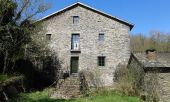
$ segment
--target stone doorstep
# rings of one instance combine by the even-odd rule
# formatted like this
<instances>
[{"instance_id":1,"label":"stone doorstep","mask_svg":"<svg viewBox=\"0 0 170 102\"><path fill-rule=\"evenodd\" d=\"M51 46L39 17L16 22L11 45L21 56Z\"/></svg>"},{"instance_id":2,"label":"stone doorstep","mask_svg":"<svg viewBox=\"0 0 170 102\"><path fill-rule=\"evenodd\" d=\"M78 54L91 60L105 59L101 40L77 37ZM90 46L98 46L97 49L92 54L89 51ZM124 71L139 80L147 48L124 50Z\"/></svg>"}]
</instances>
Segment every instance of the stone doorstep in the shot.
<instances>
[{"instance_id":1,"label":"stone doorstep","mask_svg":"<svg viewBox=\"0 0 170 102\"><path fill-rule=\"evenodd\" d=\"M76 77L78 77L78 73L73 73L69 76L72 77L78 78Z\"/></svg>"}]
</instances>

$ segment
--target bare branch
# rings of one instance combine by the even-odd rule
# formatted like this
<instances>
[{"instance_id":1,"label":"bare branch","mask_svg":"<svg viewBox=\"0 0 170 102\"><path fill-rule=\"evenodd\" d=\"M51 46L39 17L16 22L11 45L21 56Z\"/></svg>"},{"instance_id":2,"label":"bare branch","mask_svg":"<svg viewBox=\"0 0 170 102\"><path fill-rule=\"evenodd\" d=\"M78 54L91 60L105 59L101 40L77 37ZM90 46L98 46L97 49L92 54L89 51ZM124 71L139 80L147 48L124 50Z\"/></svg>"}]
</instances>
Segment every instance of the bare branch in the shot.
<instances>
[{"instance_id":1,"label":"bare branch","mask_svg":"<svg viewBox=\"0 0 170 102\"><path fill-rule=\"evenodd\" d=\"M21 9L17 14L15 20L15 21L19 19L20 19L22 12L27 8L30 1L31 0L25 0L24 4L22 5Z\"/></svg>"}]
</instances>

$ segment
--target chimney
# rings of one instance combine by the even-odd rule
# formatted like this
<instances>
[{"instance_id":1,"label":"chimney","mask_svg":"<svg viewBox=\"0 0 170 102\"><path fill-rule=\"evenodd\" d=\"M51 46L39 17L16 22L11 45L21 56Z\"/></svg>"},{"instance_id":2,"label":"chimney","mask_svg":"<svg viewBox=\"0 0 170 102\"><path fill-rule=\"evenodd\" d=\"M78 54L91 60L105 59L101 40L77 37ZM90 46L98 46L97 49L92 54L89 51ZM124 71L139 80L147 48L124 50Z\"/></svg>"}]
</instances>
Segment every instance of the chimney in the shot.
<instances>
[{"instance_id":1,"label":"chimney","mask_svg":"<svg viewBox=\"0 0 170 102\"><path fill-rule=\"evenodd\" d=\"M148 60L151 61L155 61L156 59L156 50L154 49L149 49L147 50L146 51L146 55Z\"/></svg>"}]
</instances>

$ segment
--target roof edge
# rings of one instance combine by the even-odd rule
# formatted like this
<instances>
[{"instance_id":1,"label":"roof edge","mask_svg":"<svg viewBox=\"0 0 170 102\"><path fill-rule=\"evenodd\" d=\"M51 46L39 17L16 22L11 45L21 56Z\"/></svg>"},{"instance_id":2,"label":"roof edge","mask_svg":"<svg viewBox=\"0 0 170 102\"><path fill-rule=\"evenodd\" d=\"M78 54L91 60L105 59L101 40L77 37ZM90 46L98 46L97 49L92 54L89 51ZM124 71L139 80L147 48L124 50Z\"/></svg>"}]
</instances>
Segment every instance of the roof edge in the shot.
<instances>
[{"instance_id":1,"label":"roof edge","mask_svg":"<svg viewBox=\"0 0 170 102\"><path fill-rule=\"evenodd\" d=\"M119 18L111 15L103 12L94 8L80 2L76 2L78 3L75 3L71 5L57 11L42 18L36 21L37 22L44 21L42 20L48 19L48 18L60 13L61 13L66 10L69 9L74 8L76 6L81 6L85 8L89 9L102 15L115 20L120 22L124 24L129 26L130 27L130 31L134 26L134 24L127 21Z\"/></svg>"}]
</instances>

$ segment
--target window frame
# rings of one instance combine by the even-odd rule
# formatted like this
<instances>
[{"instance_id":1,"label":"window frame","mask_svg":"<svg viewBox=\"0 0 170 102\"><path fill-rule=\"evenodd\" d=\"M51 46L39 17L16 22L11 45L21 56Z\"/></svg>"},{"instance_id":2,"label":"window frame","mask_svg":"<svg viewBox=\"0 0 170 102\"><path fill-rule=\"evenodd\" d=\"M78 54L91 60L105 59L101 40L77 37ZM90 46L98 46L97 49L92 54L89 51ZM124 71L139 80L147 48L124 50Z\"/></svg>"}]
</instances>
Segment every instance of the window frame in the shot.
<instances>
[{"instance_id":1,"label":"window frame","mask_svg":"<svg viewBox=\"0 0 170 102\"><path fill-rule=\"evenodd\" d=\"M73 25L74 24L78 24L79 22L79 16L72 16Z\"/></svg>"},{"instance_id":2,"label":"window frame","mask_svg":"<svg viewBox=\"0 0 170 102\"><path fill-rule=\"evenodd\" d=\"M98 56L98 66L103 67L106 65L106 56Z\"/></svg>"},{"instance_id":3,"label":"window frame","mask_svg":"<svg viewBox=\"0 0 170 102\"><path fill-rule=\"evenodd\" d=\"M71 50L75 50L73 43L74 45L74 41L76 41L79 43L78 49L80 50L80 34L78 33L72 33L71 38ZM75 40L73 39L75 38ZM77 36L78 37L76 37L76 36ZM74 37L74 36L75 36L75 37Z\"/></svg>"},{"instance_id":4,"label":"window frame","mask_svg":"<svg viewBox=\"0 0 170 102\"><path fill-rule=\"evenodd\" d=\"M98 38L99 43L100 42L104 42L105 38L105 34L103 33L99 33Z\"/></svg>"}]
</instances>

